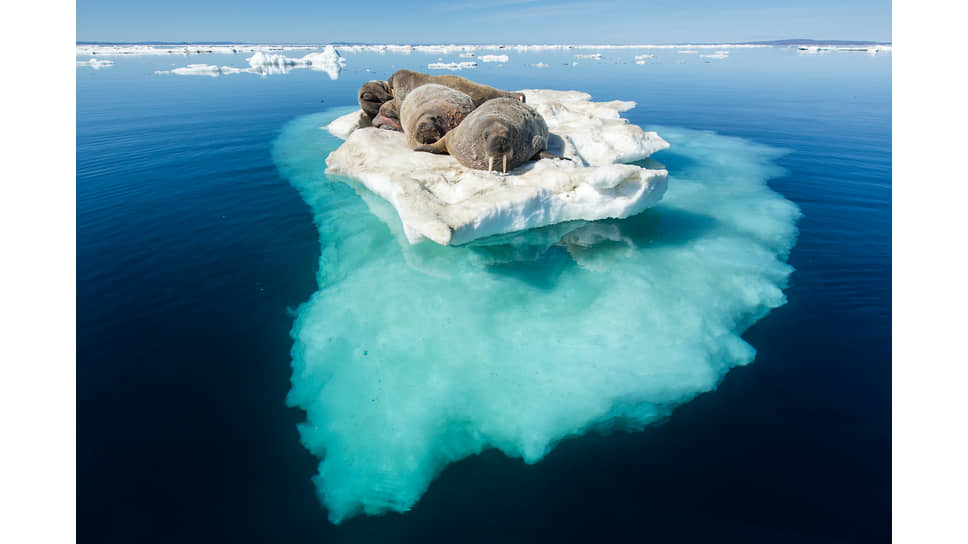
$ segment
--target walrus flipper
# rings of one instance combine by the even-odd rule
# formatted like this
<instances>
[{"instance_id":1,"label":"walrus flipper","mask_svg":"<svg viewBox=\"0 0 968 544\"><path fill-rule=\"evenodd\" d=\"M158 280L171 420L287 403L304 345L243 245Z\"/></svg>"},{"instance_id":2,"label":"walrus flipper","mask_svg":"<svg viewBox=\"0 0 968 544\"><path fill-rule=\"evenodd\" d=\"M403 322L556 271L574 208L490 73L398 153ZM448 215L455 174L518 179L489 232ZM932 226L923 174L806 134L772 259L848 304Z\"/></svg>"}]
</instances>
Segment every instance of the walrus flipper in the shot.
<instances>
[{"instance_id":1,"label":"walrus flipper","mask_svg":"<svg viewBox=\"0 0 968 544\"><path fill-rule=\"evenodd\" d=\"M414 152L415 151L427 152L437 154L448 154L448 150L445 142L446 140L446 134L445 137L440 139L436 142L432 144L428 144L420 145L414 148Z\"/></svg>"},{"instance_id":2,"label":"walrus flipper","mask_svg":"<svg viewBox=\"0 0 968 544\"><path fill-rule=\"evenodd\" d=\"M568 160L572 160L572 159L552 153L546 150L542 150L537 153L531 160L549 159Z\"/></svg>"}]
</instances>

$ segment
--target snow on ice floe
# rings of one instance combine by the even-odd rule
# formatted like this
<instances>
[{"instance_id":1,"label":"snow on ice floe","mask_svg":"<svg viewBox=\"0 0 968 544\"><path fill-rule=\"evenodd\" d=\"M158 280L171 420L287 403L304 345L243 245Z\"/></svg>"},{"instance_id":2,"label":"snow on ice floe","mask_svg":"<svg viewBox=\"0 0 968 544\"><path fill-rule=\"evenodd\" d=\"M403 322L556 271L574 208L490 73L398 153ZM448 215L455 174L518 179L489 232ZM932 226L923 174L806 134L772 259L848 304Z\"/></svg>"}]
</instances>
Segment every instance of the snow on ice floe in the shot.
<instances>
[{"instance_id":1,"label":"snow on ice floe","mask_svg":"<svg viewBox=\"0 0 968 544\"><path fill-rule=\"evenodd\" d=\"M94 58L90 58L89 60L76 62L77 66L87 66L92 68L96 70L107 67L113 66L114 62L110 60L103 60Z\"/></svg>"},{"instance_id":2,"label":"snow on ice floe","mask_svg":"<svg viewBox=\"0 0 968 544\"><path fill-rule=\"evenodd\" d=\"M506 63L509 59L508 55L483 55L478 58L483 62L495 62Z\"/></svg>"},{"instance_id":3,"label":"snow on ice floe","mask_svg":"<svg viewBox=\"0 0 968 544\"><path fill-rule=\"evenodd\" d=\"M591 102L591 95L576 91L524 90L528 103L543 116L552 135L549 149L573 160L544 160L527 163L504 175L465 168L450 156L414 152L407 146L402 133L369 128L354 130L358 112L347 114L327 125L329 132L347 141L326 158L327 174L353 178L393 205L398 213L408 240L413 244L428 239L442 245L463 244L483 237L570 221L628 217L656 204L665 192L667 172L626 163L642 160L669 145L656 132L647 132L621 118L620 113L634 107L634 101Z\"/></svg>"}]
</instances>

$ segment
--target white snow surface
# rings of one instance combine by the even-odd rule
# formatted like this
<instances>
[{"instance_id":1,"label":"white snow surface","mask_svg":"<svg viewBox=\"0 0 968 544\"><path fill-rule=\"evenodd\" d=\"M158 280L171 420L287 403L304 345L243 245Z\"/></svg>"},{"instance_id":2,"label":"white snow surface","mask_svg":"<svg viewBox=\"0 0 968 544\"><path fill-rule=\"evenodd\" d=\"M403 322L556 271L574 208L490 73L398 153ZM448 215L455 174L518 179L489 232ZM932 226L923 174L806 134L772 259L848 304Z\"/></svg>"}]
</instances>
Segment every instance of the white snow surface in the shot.
<instances>
[{"instance_id":1,"label":"white snow surface","mask_svg":"<svg viewBox=\"0 0 968 544\"><path fill-rule=\"evenodd\" d=\"M462 244L483 237L581 219L622 218L637 214L659 202L667 186L667 171L623 163L641 160L670 145L654 132L648 132L620 117L620 113L634 107L634 101L592 102L589 94L577 91L523 90L528 103L543 116L552 135L548 150L573 160L545 159L526 163L504 175L466 168L450 156L416 152L407 147L403 133L370 128L355 129L359 111L348 114L323 127L346 141L326 158L327 174L355 179L391 204L399 215L407 238L412 245L427 239L442 245Z\"/></svg>"}]
</instances>

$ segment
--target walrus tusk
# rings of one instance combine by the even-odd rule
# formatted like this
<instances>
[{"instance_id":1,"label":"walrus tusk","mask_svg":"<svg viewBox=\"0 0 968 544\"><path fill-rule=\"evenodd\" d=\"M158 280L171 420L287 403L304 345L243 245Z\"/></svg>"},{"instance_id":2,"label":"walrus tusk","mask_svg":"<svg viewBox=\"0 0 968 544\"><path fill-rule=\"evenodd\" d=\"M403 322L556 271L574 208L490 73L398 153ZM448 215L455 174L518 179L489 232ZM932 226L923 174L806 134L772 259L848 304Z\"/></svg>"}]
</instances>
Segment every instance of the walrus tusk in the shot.
<instances>
[{"instance_id":1,"label":"walrus tusk","mask_svg":"<svg viewBox=\"0 0 968 544\"><path fill-rule=\"evenodd\" d=\"M506 173L507 171L507 155L506 153L503 157L503 172Z\"/></svg>"},{"instance_id":2,"label":"walrus tusk","mask_svg":"<svg viewBox=\"0 0 968 544\"><path fill-rule=\"evenodd\" d=\"M493 156L491 157L489 157L488 169L488 173L491 173L493 169Z\"/></svg>"}]
</instances>

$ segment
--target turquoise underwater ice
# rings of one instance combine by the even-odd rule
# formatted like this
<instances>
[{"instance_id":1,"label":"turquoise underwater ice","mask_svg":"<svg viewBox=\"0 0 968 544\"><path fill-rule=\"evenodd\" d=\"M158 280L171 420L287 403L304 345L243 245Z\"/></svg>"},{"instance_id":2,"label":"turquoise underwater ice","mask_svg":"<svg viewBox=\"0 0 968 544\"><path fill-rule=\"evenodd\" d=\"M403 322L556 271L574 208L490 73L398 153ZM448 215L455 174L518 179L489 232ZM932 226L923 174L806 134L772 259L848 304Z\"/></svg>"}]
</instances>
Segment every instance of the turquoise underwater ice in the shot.
<instances>
[{"instance_id":1,"label":"turquoise underwater ice","mask_svg":"<svg viewBox=\"0 0 968 544\"><path fill-rule=\"evenodd\" d=\"M661 204L629 219L568 223L485 240L463 247L442 247L429 242L410 246L393 208L354 182L326 178L324 157L342 142L319 128L349 109L301 117L289 123L274 142L273 159L282 175L298 190L313 212L321 243L317 291L299 309L292 330L292 385L287 402L306 411L307 417L299 429L303 445L321 461L314 482L334 524L356 515L409 510L446 465L491 447L531 464L539 461L560 439L598 428L636 429L667 416L676 406L715 388L730 368L752 362L756 350L739 336L752 324L786 301L782 290L793 269L785 262L797 236L798 207L768 187L767 181L784 173L774 162L784 151L737 138L680 128L650 127L673 145L658 158L669 163L669 187Z\"/></svg>"}]
</instances>

